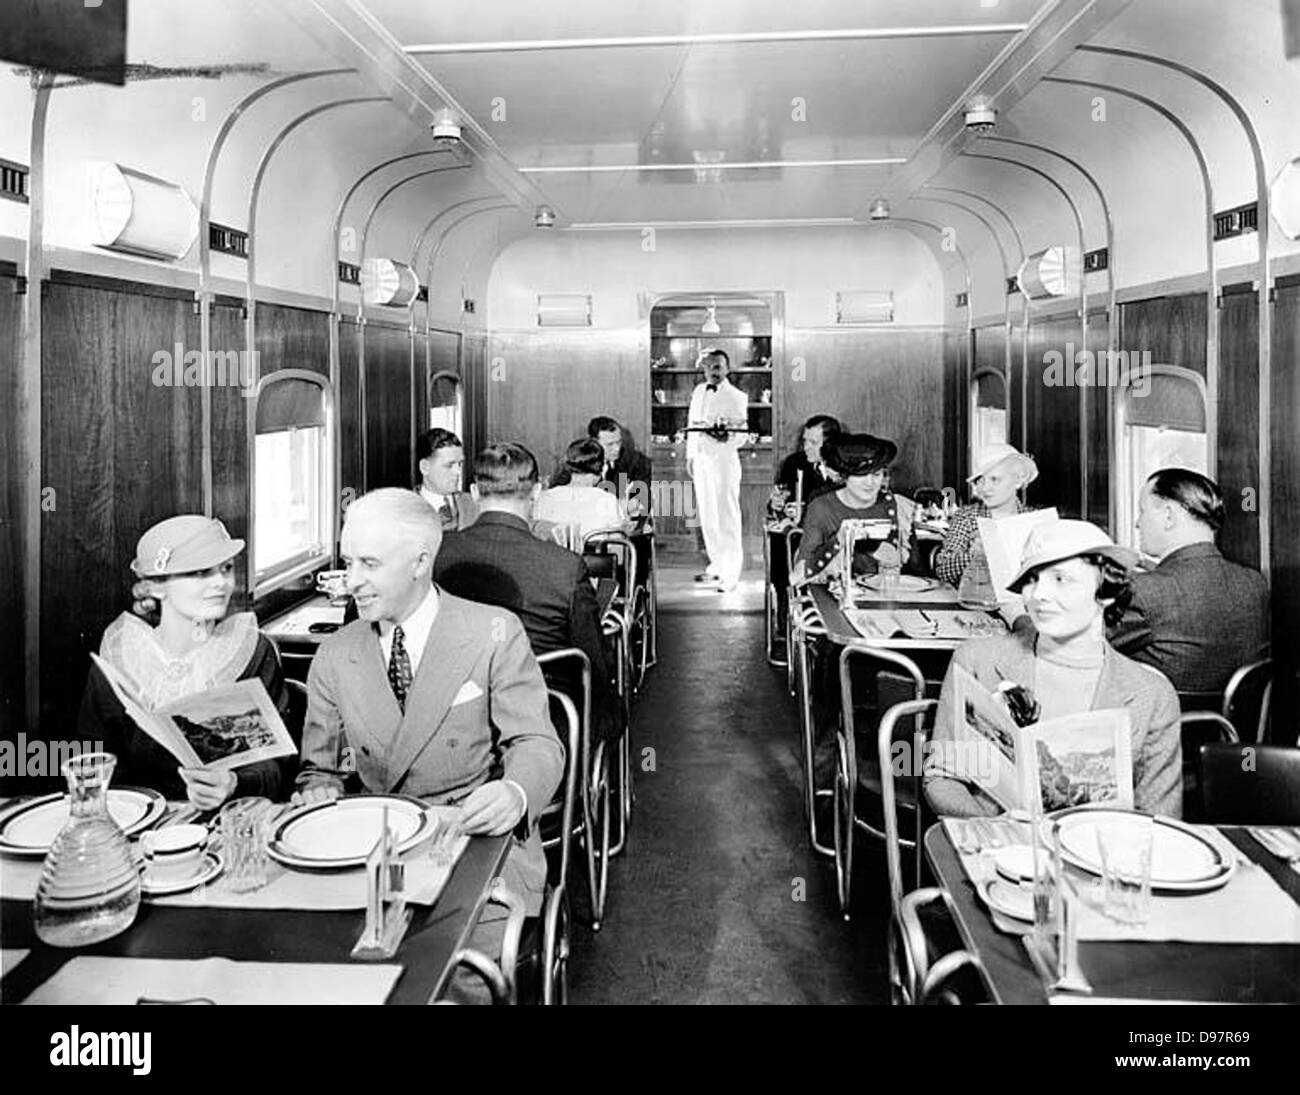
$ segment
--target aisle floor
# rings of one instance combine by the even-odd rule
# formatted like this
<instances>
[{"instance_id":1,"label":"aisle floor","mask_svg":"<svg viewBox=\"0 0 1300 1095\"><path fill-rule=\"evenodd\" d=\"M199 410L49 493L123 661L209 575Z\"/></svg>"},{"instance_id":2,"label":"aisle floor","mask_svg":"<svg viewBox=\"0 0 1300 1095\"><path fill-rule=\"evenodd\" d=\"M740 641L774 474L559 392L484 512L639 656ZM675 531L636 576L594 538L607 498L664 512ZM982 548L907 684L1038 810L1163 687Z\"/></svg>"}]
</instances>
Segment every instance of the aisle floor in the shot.
<instances>
[{"instance_id":1,"label":"aisle floor","mask_svg":"<svg viewBox=\"0 0 1300 1095\"><path fill-rule=\"evenodd\" d=\"M574 928L569 997L574 1004L655 1003L869 1003L887 1000L884 943L887 908L883 855L869 838L859 838L854 918L847 924L837 911L833 863L810 852L804 821L795 704L785 690L785 671L768 666L764 650L761 575L749 574L733 594L698 595L690 587L690 570L662 568L659 658L634 706L632 733L636 797L629 850L613 862L606 923L596 935L580 921ZM579 899L574 908L581 919L586 903Z\"/></svg>"}]
</instances>

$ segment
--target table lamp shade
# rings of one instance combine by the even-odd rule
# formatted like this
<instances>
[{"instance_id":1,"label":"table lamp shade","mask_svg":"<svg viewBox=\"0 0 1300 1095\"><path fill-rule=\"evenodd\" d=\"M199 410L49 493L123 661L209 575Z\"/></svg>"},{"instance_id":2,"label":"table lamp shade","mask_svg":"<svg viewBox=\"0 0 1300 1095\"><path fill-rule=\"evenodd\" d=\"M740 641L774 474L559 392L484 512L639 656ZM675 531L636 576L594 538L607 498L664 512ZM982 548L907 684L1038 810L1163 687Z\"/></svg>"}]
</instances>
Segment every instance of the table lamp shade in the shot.
<instances>
[{"instance_id":1,"label":"table lamp shade","mask_svg":"<svg viewBox=\"0 0 1300 1095\"><path fill-rule=\"evenodd\" d=\"M178 261L190 251L198 235L198 209L181 186L114 163L97 163L90 166L92 244L111 250L167 261Z\"/></svg>"},{"instance_id":2,"label":"table lamp shade","mask_svg":"<svg viewBox=\"0 0 1300 1095\"><path fill-rule=\"evenodd\" d=\"M419 290L418 279L413 268L390 258L366 259L361 266L360 279L363 297L366 304L393 307L408 307L415 298Z\"/></svg>"}]
</instances>

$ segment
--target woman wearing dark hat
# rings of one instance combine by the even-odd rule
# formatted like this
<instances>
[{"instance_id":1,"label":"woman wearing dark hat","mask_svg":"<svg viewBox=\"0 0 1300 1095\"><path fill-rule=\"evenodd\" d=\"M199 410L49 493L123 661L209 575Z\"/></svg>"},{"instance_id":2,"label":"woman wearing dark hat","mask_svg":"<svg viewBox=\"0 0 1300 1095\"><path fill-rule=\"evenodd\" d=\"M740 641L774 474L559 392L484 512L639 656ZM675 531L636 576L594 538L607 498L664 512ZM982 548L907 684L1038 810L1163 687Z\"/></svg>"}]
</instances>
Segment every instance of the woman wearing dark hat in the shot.
<instances>
[{"instance_id":1,"label":"woman wearing dark hat","mask_svg":"<svg viewBox=\"0 0 1300 1095\"><path fill-rule=\"evenodd\" d=\"M150 710L216 686L246 679L260 679L283 717L288 707L287 690L273 646L259 631L253 612L225 616L234 588L234 559L243 549L245 541L231 538L221 522L198 515L180 515L155 524L140 538L132 568L139 580L133 588L134 612L123 612L105 631L98 654L121 674ZM270 760L222 771L179 768L175 757L135 724L123 707L101 670L92 664L78 721L79 737L99 742L119 759L116 774L121 783L153 787L172 799L186 798L201 809L214 809L233 796L258 795L276 798L284 775L279 762Z\"/></svg>"},{"instance_id":2,"label":"woman wearing dark hat","mask_svg":"<svg viewBox=\"0 0 1300 1095\"><path fill-rule=\"evenodd\" d=\"M912 501L889 490L887 470L898 453L895 443L865 434L842 434L829 438L822 448L827 465L845 480L842 488L819 495L809 503L802 523L803 534L791 581L797 585L814 580L824 580L838 572L841 523L852 519L878 522L883 534L879 539L863 541L864 547L854 556L854 574L875 574L881 562L901 562L910 549L914 507Z\"/></svg>"},{"instance_id":3,"label":"woman wearing dark hat","mask_svg":"<svg viewBox=\"0 0 1300 1095\"><path fill-rule=\"evenodd\" d=\"M1034 628L1002 637L965 642L955 653L938 702L933 741L953 741L954 670L960 666L995 696L1004 682L1018 686L1018 703L1007 705L1020 725L1073 714L1111 709L1126 711L1130 719L1134 806L1149 813L1181 817L1182 785L1178 698L1167 678L1114 651L1105 638L1105 619L1123 612L1134 554L1115 545L1104 531L1087 521L1058 520L1037 528L1027 541L1020 570L1009 587L1021 595ZM965 816L993 815L1001 809L980 789L970 772L936 771L925 775L924 790L936 814ZM941 745L933 755L944 756Z\"/></svg>"}]
</instances>

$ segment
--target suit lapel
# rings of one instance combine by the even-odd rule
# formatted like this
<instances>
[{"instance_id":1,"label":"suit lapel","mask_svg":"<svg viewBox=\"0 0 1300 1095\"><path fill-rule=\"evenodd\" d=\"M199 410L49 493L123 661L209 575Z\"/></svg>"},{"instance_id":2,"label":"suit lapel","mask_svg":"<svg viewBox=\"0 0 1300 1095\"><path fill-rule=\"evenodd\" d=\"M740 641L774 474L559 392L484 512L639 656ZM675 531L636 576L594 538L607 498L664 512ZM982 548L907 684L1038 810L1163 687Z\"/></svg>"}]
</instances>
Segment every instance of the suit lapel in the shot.
<instances>
[{"instance_id":1,"label":"suit lapel","mask_svg":"<svg viewBox=\"0 0 1300 1095\"><path fill-rule=\"evenodd\" d=\"M400 731L391 742L388 763L391 785L396 785L409 769L415 758L440 728L458 691L468 678L475 652L469 632L469 623L456 598L441 591L439 607L407 699L405 716L401 722Z\"/></svg>"},{"instance_id":2,"label":"suit lapel","mask_svg":"<svg viewBox=\"0 0 1300 1095\"><path fill-rule=\"evenodd\" d=\"M377 634L372 626L357 629L355 640L349 652L349 657L357 683L357 693L367 717L356 727L348 726L353 736L370 738L379 754L386 752L397 737L402 720L402 712L392 691ZM361 746L361 741L353 741L353 746Z\"/></svg>"}]
</instances>

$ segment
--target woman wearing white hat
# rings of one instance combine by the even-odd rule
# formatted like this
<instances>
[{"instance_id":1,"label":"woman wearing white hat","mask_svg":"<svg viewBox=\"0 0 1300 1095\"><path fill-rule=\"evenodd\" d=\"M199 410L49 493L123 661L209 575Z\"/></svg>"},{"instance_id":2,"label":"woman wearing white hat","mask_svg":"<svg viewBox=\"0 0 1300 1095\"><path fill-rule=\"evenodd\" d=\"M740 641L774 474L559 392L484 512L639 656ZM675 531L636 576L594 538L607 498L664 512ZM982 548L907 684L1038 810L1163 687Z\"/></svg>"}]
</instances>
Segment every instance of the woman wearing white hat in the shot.
<instances>
[{"instance_id":1,"label":"woman wearing white hat","mask_svg":"<svg viewBox=\"0 0 1300 1095\"><path fill-rule=\"evenodd\" d=\"M973 472L966 481L972 485L979 501L961 508L954 514L943 543L934 559L935 573L940 579L957 587L979 543L978 519L1014 516L1029 509L1023 502L1021 492L1038 477L1038 468L1033 458L1004 443L996 443L985 447L978 455Z\"/></svg>"},{"instance_id":2,"label":"woman wearing white hat","mask_svg":"<svg viewBox=\"0 0 1300 1095\"><path fill-rule=\"evenodd\" d=\"M133 586L134 612L123 612L103 633L99 655L122 675L150 710L218 685L259 678L282 715L288 710L288 694L274 649L258 629L256 618L251 611L225 617L235 585L233 560L244 548L244 540L231 538L220 521L197 515L180 515L155 524L139 540L132 570L140 580ZM117 777L122 783L153 787L172 799L188 798L199 809L214 809L234 795L278 796L284 774L278 761L268 760L225 771L179 768L175 757L135 724L122 706L102 671L92 664L78 722L78 734L118 756Z\"/></svg>"},{"instance_id":3,"label":"woman wearing white hat","mask_svg":"<svg viewBox=\"0 0 1300 1095\"><path fill-rule=\"evenodd\" d=\"M1087 521L1057 520L1037 528L1027 542L1019 571L1009 588L1021 594L1034 628L997 638L966 641L955 653L939 699L933 741L953 740L953 678L958 665L994 695L1005 681L1027 690L1038 709L1026 723L1089 711L1124 709L1130 716L1135 807L1150 813L1181 817L1182 783L1178 698L1166 677L1116 652L1105 639L1105 617L1122 613L1129 589L1129 571L1135 554L1117 546L1104 531ZM966 816L996 814L1000 808L973 783L964 782L965 773L926 774L924 787L931 805L938 814Z\"/></svg>"}]
</instances>

